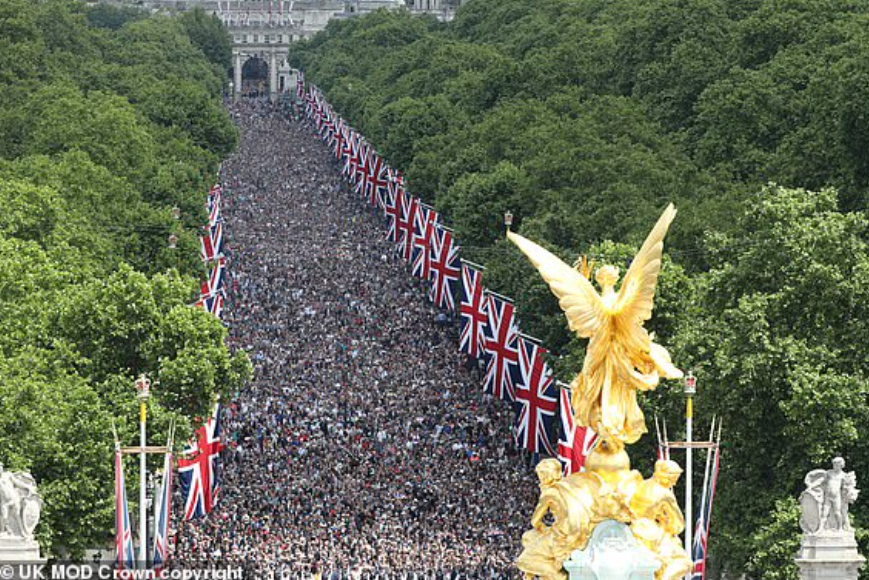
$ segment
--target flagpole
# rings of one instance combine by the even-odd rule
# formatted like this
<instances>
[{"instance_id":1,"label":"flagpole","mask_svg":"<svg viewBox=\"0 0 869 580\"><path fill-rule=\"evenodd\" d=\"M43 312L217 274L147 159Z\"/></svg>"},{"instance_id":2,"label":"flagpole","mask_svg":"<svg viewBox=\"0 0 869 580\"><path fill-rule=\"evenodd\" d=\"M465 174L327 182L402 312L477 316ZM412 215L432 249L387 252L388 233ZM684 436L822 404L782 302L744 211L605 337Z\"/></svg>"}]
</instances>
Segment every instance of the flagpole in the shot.
<instances>
[{"instance_id":1,"label":"flagpole","mask_svg":"<svg viewBox=\"0 0 869 580\"><path fill-rule=\"evenodd\" d=\"M146 437L147 403L149 397L150 381L142 373L135 383L138 393L139 404L140 444L141 448L140 459L139 529L139 560L141 569L147 569L147 471Z\"/></svg>"},{"instance_id":2,"label":"flagpole","mask_svg":"<svg viewBox=\"0 0 869 580\"><path fill-rule=\"evenodd\" d=\"M692 553L692 543L693 521L692 507L693 489L693 453L692 445L693 411L693 397L696 392L696 378L690 370L685 380L684 392L686 396L686 461L685 510L686 514L685 537L685 550L689 557ZM686 580L691 580L693 573L693 563L692 568L685 576Z\"/></svg>"},{"instance_id":3,"label":"flagpole","mask_svg":"<svg viewBox=\"0 0 869 580\"><path fill-rule=\"evenodd\" d=\"M698 525L695 527L699 534L707 534L706 526L707 522L706 516L707 512L707 493L709 488L710 468L713 449L708 446L704 472L703 488L702 489L700 511L698 515ZM716 419L713 415L710 431L709 441L714 441ZM693 546L690 555L692 563L692 571L696 567L697 563L694 557ZM701 580L705 575L705 567L701 572ZM703 525L703 530L699 529L701 520ZM688 522L688 524L693 526L695 522ZM705 553L702 558L705 560Z\"/></svg>"}]
</instances>

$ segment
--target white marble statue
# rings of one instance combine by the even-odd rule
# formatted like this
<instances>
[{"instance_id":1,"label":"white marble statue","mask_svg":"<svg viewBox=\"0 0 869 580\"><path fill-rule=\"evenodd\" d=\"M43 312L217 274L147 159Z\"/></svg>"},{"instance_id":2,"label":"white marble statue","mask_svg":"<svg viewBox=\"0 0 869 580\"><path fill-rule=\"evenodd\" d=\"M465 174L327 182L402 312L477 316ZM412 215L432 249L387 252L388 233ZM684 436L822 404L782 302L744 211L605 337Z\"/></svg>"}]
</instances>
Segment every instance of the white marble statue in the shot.
<instances>
[{"instance_id":1,"label":"white marble statue","mask_svg":"<svg viewBox=\"0 0 869 580\"><path fill-rule=\"evenodd\" d=\"M833 469L820 469L809 472L804 479L806 487L800 497L802 512L800 523L803 533L800 548L796 558L801 580L857 580L865 559L859 552L854 532L849 520L849 506L856 501L859 491L856 486L856 475L852 472L844 472L845 462L840 456L833 460Z\"/></svg>"},{"instance_id":2,"label":"white marble statue","mask_svg":"<svg viewBox=\"0 0 869 580\"><path fill-rule=\"evenodd\" d=\"M845 462L843 458L837 456L832 463L834 468L827 470L819 469L809 472L805 478L806 489L800 496L801 511L800 526L805 534L811 535L852 531L848 513L850 504L856 501L859 491L856 487L856 476L854 472L844 472Z\"/></svg>"},{"instance_id":3,"label":"white marble statue","mask_svg":"<svg viewBox=\"0 0 869 580\"><path fill-rule=\"evenodd\" d=\"M6 471L0 462L0 538L11 538L32 539L35 528L39 520L42 504L42 500L37 491L36 482L30 473Z\"/></svg>"}]
</instances>

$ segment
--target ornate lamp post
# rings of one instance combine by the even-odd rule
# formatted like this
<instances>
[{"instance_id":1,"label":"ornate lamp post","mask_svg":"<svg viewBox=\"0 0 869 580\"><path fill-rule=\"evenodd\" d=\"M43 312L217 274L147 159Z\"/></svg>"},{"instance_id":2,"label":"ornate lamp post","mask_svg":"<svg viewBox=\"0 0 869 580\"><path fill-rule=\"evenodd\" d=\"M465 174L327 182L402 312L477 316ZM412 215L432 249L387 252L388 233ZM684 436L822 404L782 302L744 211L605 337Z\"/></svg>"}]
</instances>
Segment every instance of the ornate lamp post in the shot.
<instances>
[{"instance_id":1,"label":"ornate lamp post","mask_svg":"<svg viewBox=\"0 0 869 580\"><path fill-rule=\"evenodd\" d=\"M138 393L137 397L140 404L139 420L140 424L140 487L139 510L139 559L141 568L145 569L147 565L147 479L146 452L146 436L147 402L150 396L150 390L151 382L144 374L140 374L139 378L134 382Z\"/></svg>"},{"instance_id":2,"label":"ornate lamp post","mask_svg":"<svg viewBox=\"0 0 869 580\"><path fill-rule=\"evenodd\" d=\"M693 397L696 393L696 378L690 369L684 381L684 393L686 397L686 449L685 490L686 495L685 504L685 549L689 556L693 554L692 538L693 524L692 502L693 498L693 450L691 445L693 438ZM690 580L691 572L685 577Z\"/></svg>"},{"instance_id":3,"label":"ornate lamp post","mask_svg":"<svg viewBox=\"0 0 869 580\"><path fill-rule=\"evenodd\" d=\"M514 217L512 212L508 210L504 214L504 223L507 229L510 230L513 223L513 217Z\"/></svg>"}]
</instances>

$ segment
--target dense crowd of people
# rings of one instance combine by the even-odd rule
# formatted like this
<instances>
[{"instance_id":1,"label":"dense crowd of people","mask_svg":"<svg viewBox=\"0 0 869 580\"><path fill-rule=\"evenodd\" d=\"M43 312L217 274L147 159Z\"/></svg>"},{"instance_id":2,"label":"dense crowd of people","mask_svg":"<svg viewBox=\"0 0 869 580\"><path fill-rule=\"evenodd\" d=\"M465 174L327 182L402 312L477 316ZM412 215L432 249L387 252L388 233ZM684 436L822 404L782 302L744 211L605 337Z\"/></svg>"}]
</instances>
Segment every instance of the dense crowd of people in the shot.
<instances>
[{"instance_id":1,"label":"dense crowd of people","mask_svg":"<svg viewBox=\"0 0 869 580\"><path fill-rule=\"evenodd\" d=\"M255 366L254 380L227 405L222 419L227 449L223 454L222 489L218 505L208 517L178 526L175 551L176 560L241 566L257 578L279 577L288 572L298 577L444 580L514 577L512 566L538 492L528 458L514 451L510 434L511 408L482 394L478 365L457 351L457 327L427 302L425 289L385 239L383 220L343 183L338 165L309 123L300 121L262 101L243 101L230 107L241 132L240 149L223 164L221 175L230 278L226 312L233 347L247 350Z\"/></svg>"}]
</instances>

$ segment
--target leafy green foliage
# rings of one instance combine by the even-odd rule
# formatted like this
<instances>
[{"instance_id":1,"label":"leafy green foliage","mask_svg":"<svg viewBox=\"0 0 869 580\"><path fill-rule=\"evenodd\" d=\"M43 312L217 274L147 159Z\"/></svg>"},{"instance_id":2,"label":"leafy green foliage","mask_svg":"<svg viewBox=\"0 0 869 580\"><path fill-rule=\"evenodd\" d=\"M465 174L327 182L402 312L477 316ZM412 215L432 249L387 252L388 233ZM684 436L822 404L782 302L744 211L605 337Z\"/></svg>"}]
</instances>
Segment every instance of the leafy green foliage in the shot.
<instances>
[{"instance_id":1,"label":"leafy green foliage","mask_svg":"<svg viewBox=\"0 0 869 580\"><path fill-rule=\"evenodd\" d=\"M759 549L751 556L747 567L753 577L760 577L770 580L796 580L800 578L799 571L794 561L794 556L799 548L800 536L798 523L799 519L799 506L795 498L787 498L775 502L775 506L767 524L753 534L753 543Z\"/></svg>"},{"instance_id":2,"label":"leafy green foliage","mask_svg":"<svg viewBox=\"0 0 869 580\"><path fill-rule=\"evenodd\" d=\"M404 13L385 13L330 24L325 33L291 48L289 60L327 93L332 103L393 165L405 171L412 191L434 204L456 230L465 257L486 265L485 285L516 298L523 330L544 340L560 378L566 379L582 365L583 343L569 334L555 299L519 253L503 240L502 212L515 212L516 228L571 261L581 254L624 268L668 200L680 210L670 234L651 326L682 368L693 368L700 378L700 431L713 412L723 418L726 448L713 525L710 569L717 575L792 579L796 528L793 499L800 492L803 473L841 453L858 473L869 472L869 361L862 346L867 341L869 258L866 210L869 205L869 97L869 5L849 0L746 0L474 0L462 6L453 22L442 27ZM647 414L660 413L672 427L681 423L682 394L666 384L641 398ZM648 441L634 447L636 465L648 468L653 453ZM858 502L853 511L857 525L869 523L869 508Z\"/></svg>"},{"instance_id":3,"label":"leafy green foliage","mask_svg":"<svg viewBox=\"0 0 869 580\"><path fill-rule=\"evenodd\" d=\"M180 19L192 43L200 49L208 60L225 71L231 67L232 49L231 38L224 31L223 26L216 15L208 15L201 7L197 7L192 10L185 12Z\"/></svg>"},{"instance_id":4,"label":"leafy green foliage","mask_svg":"<svg viewBox=\"0 0 869 580\"><path fill-rule=\"evenodd\" d=\"M112 533L112 417L116 418L121 444L131 444L137 431L137 408L132 379L143 371L154 380L150 426L151 438L164 439L171 420L178 420L179 442L191 432L193 418L207 415L215 396L237 390L252 372L245 353L231 353L225 345L226 329L212 315L191 307L203 268L198 258L197 233L204 220L203 199L219 160L235 148L236 132L218 100L225 74L200 49L229 43L225 30L195 15L182 22L100 4L91 8L70 0L50 0L28 3L0 0L0 205L0 400L0 459L7 469L31 469L45 498L44 518L37 531L44 549L56 555L62 548L74 556L105 543ZM166 248L170 232L180 237L177 250ZM182 220L174 220L171 207L181 208Z\"/></svg>"}]
</instances>

